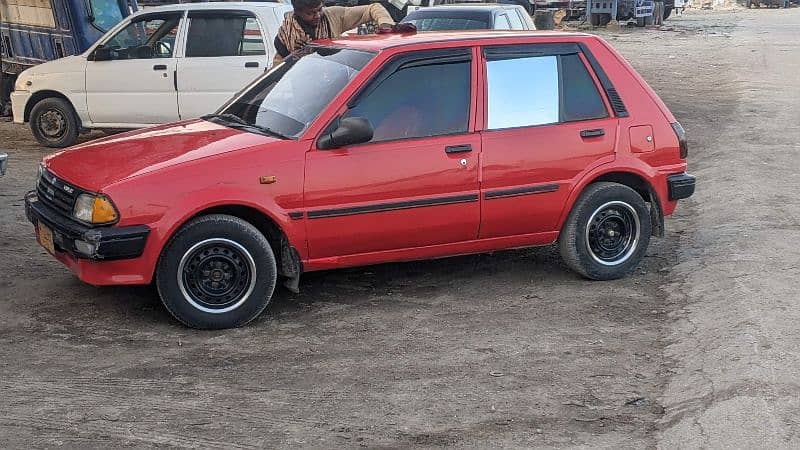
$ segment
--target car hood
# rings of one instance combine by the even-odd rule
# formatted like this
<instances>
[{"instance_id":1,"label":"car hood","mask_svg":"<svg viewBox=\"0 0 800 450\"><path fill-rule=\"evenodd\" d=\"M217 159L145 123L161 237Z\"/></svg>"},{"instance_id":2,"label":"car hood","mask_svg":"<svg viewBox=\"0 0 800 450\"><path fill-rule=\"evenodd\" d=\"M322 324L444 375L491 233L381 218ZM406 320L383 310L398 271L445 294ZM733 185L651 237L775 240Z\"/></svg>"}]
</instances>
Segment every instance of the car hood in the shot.
<instances>
[{"instance_id":1,"label":"car hood","mask_svg":"<svg viewBox=\"0 0 800 450\"><path fill-rule=\"evenodd\" d=\"M44 158L45 167L58 177L85 190L101 193L104 188L122 180L176 165L237 150L278 142L278 139L237 130L202 120L170 124L119 134L67 149Z\"/></svg>"},{"instance_id":2,"label":"car hood","mask_svg":"<svg viewBox=\"0 0 800 450\"><path fill-rule=\"evenodd\" d=\"M25 70L20 76L36 76L59 73L67 73L81 71L84 69L86 62L86 58L79 55L72 55L33 66Z\"/></svg>"}]
</instances>

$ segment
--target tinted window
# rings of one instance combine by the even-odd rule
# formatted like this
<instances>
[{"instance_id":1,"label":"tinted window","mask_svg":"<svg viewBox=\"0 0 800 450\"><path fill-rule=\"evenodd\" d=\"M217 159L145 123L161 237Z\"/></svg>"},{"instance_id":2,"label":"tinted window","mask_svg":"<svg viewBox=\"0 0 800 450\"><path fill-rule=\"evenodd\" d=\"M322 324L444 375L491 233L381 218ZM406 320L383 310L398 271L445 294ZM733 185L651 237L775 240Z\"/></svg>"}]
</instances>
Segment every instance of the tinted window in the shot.
<instances>
[{"instance_id":1,"label":"tinted window","mask_svg":"<svg viewBox=\"0 0 800 450\"><path fill-rule=\"evenodd\" d=\"M511 29L518 30L523 30L524 28L523 24L518 15L514 10L507 11L507 16L509 20L511 25Z\"/></svg>"},{"instance_id":2,"label":"tinted window","mask_svg":"<svg viewBox=\"0 0 800 450\"><path fill-rule=\"evenodd\" d=\"M139 20L132 22L122 29L102 46L113 50L112 59L141 59L173 57L175 39L180 21L180 15L172 15L163 16L148 16Z\"/></svg>"},{"instance_id":3,"label":"tinted window","mask_svg":"<svg viewBox=\"0 0 800 450\"><path fill-rule=\"evenodd\" d=\"M510 30L511 28L510 22L505 14L501 14L495 17L495 24L494 28L498 30Z\"/></svg>"},{"instance_id":4,"label":"tinted window","mask_svg":"<svg viewBox=\"0 0 800 450\"><path fill-rule=\"evenodd\" d=\"M188 31L186 57L217 57L255 55L265 55L264 44L258 23L255 18L240 16L219 16L203 15L190 18L190 23Z\"/></svg>"},{"instance_id":5,"label":"tinted window","mask_svg":"<svg viewBox=\"0 0 800 450\"><path fill-rule=\"evenodd\" d=\"M453 30L462 30L485 29L489 28L488 23L484 21L462 18L424 18L420 19L404 20L403 22L413 23L416 26L418 31L430 31Z\"/></svg>"},{"instance_id":6,"label":"tinted window","mask_svg":"<svg viewBox=\"0 0 800 450\"><path fill-rule=\"evenodd\" d=\"M229 122L224 124L234 127L242 124L267 129L284 136L292 138L298 137L373 57L373 53L317 47L300 56L287 58L284 63L266 74L245 89L243 93L233 99L221 109L220 114L224 115L229 114L238 118L241 123Z\"/></svg>"},{"instance_id":7,"label":"tinted window","mask_svg":"<svg viewBox=\"0 0 800 450\"><path fill-rule=\"evenodd\" d=\"M564 98L562 116L562 121L574 121L608 117L608 113L597 88L586 67L577 54L561 56L563 91Z\"/></svg>"},{"instance_id":8,"label":"tinted window","mask_svg":"<svg viewBox=\"0 0 800 450\"><path fill-rule=\"evenodd\" d=\"M470 96L470 61L458 62L401 68L384 80L352 109L347 113L345 117L366 117L375 128L373 142L460 133L466 132L468 127Z\"/></svg>"},{"instance_id":9,"label":"tinted window","mask_svg":"<svg viewBox=\"0 0 800 450\"><path fill-rule=\"evenodd\" d=\"M488 128L495 129L529 126L555 123L559 121L559 86L557 56L545 56L487 61L488 103Z\"/></svg>"}]
</instances>

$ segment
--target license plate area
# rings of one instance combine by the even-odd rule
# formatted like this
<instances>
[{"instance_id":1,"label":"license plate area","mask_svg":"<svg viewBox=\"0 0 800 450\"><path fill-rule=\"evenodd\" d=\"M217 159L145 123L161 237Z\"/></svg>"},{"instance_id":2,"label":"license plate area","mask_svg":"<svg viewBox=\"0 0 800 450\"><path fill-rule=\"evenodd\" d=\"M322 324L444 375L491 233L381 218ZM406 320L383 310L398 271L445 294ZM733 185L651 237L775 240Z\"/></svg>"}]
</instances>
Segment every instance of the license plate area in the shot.
<instances>
[{"instance_id":1,"label":"license plate area","mask_svg":"<svg viewBox=\"0 0 800 450\"><path fill-rule=\"evenodd\" d=\"M39 243L51 254L55 254L53 234L52 230L41 222L37 222L37 235Z\"/></svg>"}]
</instances>

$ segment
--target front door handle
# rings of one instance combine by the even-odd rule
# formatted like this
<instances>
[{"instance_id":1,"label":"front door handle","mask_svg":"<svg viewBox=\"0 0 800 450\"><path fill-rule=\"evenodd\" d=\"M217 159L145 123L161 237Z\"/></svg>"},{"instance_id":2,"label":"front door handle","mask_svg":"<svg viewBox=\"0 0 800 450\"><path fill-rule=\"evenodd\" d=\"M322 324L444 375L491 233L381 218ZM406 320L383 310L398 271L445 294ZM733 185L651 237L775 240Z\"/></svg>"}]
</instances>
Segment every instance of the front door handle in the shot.
<instances>
[{"instance_id":1,"label":"front door handle","mask_svg":"<svg viewBox=\"0 0 800 450\"><path fill-rule=\"evenodd\" d=\"M473 151L471 145L467 144L468 145L447 146L445 150L445 152L449 154L454 153L458 153L469 152Z\"/></svg>"},{"instance_id":2,"label":"front door handle","mask_svg":"<svg viewBox=\"0 0 800 450\"><path fill-rule=\"evenodd\" d=\"M158 71L163 71L167 70L167 66L166 65L158 64L153 66L153 70Z\"/></svg>"},{"instance_id":3,"label":"front door handle","mask_svg":"<svg viewBox=\"0 0 800 450\"><path fill-rule=\"evenodd\" d=\"M582 138L594 137L603 136L605 133L604 129L592 129L588 130L581 130L580 134Z\"/></svg>"},{"instance_id":4,"label":"front door handle","mask_svg":"<svg viewBox=\"0 0 800 450\"><path fill-rule=\"evenodd\" d=\"M257 68L259 67L259 63L257 62L246 62L245 64L245 68Z\"/></svg>"}]
</instances>

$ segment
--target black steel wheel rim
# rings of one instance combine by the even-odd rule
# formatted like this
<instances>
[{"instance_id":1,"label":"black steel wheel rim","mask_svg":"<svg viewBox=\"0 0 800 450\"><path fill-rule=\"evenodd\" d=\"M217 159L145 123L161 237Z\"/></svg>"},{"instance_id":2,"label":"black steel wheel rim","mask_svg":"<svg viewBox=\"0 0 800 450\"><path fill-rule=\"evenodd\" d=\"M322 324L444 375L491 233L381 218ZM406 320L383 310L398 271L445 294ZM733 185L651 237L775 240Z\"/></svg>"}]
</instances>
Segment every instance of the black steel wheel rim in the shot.
<instances>
[{"instance_id":1,"label":"black steel wheel rim","mask_svg":"<svg viewBox=\"0 0 800 450\"><path fill-rule=\"evenodd\" d=\"M247 296L252 288L252 282L255 275L251 262L252 258L242 247L237 244L223 240L214 240L192 248L183 258L180 276L184 293L205 310L221 311L229 308Z\"/></svg>"},{"instance_id":2,"label":"black steel wheel rim","mask_svg":"<svg viewBox=\"0 0 800 450\"><path fill-rule=\"evenodd\" d=\"M640 226L636 212L629 204L622 202L610 202L597 209L591 217L587 226L587 241L589 249L594 259L602 264L613 265L621 263L629 258L638 242Z\"/></svg>"}]
</instances>

